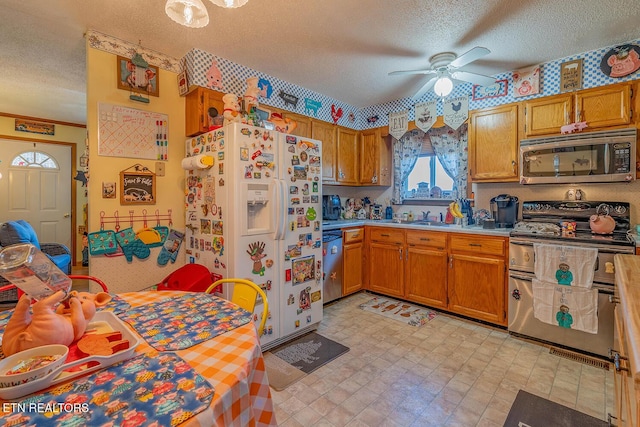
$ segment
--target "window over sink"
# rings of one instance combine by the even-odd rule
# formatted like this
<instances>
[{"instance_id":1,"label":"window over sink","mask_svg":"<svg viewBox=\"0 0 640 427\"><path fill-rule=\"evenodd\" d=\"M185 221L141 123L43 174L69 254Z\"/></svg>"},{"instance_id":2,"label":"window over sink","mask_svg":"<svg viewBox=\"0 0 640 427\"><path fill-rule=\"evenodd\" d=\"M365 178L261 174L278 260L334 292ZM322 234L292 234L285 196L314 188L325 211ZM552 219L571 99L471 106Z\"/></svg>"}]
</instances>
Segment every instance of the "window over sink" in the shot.
<instances>
[{"instance_id":1,"label":"window over sink","mask_svg":"<svg viewBox=\"0 0 640 427\"><path fill-rule=\"evenodd\" d=\"M431 199L453 199L453 193L454 181L446 172L442 164L435 154L422 154L418 158L404 185L403 192L405 201Z\"/></svg>"},{"instance_id":2,"label":"window over sink","mask_svg":"<svg viewBox=\"0 0 640 427\"><path fill-rule=\"evenodd\" d=\"M414 129L408 132L399 140L394 143L394 190L393 197L396 204L409 203L407 204L440 205L450 200L466 196L467 190L467 182L468 160L467 125L465 124L454 130L446 125L440 128L431 128L426 133L419 129Z\"/></svg>"}]
</instances>

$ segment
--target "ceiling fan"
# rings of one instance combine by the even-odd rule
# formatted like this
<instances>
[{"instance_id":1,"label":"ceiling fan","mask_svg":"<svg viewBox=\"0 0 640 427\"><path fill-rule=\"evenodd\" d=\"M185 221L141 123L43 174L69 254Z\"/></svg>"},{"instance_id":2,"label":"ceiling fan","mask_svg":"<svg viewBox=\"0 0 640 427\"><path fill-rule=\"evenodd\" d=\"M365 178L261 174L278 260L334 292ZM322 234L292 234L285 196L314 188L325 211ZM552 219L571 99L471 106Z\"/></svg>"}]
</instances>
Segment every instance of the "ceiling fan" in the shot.
<instances>
[{"instance_id":1,"label":"ceiling fan","mask_svg":"<svg viewBox=\"0 0 640 427\"><path fill-rule=\"evenodd\" d=\"M447 96L453 89L454 81L461 82L469 82L478 85L487 86L495 83L495 78L484 75L460 70L460 68L490 53L489 49L482 47L475 47L458 57L454 52L444 52L433 55L429 59L430 67L422 70L416 70L394 71L389 73L389 75L405 75L416 74L433 75L412 98L415 100L419 98L431 89L439 96Z\"/></svg>"}]
</instances>

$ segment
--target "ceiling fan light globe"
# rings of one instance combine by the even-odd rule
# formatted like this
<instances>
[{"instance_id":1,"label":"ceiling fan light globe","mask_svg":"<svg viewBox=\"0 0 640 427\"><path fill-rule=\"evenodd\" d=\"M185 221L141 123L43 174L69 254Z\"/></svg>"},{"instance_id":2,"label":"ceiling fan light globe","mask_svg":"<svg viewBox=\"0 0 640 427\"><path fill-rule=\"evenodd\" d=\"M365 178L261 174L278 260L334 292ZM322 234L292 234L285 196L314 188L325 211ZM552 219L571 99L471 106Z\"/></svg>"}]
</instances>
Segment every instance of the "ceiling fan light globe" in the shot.
<instances>
[{"instance_id":1,"label":"ceiling fan light globe","mask_svg":"<svg viewBox=\"0 0 640 427\"><path fill-rule=\"evenodd\" d=\"M438 96L443 97L449 95L452 91L453 87L453 83L451 79L446 76L442 76L444 77L439 77L435 83L434 87L434 91Z\"/></svg>"},{"instance_id":2,"label":"ceiling fan light globe","mask_svg":"<svg viewBox=\"0 0 640 427\"><path fill-rule=\"evenodd\" d=\"M206 9L201 0L167 0L165 7L165 12L173 21L190 28L200 28L206 26L209 22L209 17Z\"/></svg>"},{"instance_id":3,"label":"ceiling fan light globe","mask_svg":"<svg viewBox=\"0 0 640 427\"><path fill-rule=\"evenodd\" d=\"M208 0L210 1L214 4L220 7L227 8L237 8L242 6L248 2L248 0Z\"/></svg>"}]
</instances>

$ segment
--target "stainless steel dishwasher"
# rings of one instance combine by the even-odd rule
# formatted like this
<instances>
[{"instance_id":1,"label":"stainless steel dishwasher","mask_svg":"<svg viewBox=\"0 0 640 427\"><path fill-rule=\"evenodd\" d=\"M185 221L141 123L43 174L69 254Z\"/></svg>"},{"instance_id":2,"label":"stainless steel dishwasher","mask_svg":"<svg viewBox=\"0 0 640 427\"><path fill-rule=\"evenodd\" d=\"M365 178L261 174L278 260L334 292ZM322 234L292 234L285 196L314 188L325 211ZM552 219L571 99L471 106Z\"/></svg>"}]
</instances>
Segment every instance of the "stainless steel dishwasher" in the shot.
<instances>
[{"instance_id":1,"label":"stainless steel dishwasher","mask_svg":"<svg viewBox=\"0 0 640 427\"><path fill-rule=\"evenodd\" d=\"M329 230L322 233L323 245L323 303L327 303L342 297L343 252L342 243L342 230Z\"/></svg>"}]
</instances>

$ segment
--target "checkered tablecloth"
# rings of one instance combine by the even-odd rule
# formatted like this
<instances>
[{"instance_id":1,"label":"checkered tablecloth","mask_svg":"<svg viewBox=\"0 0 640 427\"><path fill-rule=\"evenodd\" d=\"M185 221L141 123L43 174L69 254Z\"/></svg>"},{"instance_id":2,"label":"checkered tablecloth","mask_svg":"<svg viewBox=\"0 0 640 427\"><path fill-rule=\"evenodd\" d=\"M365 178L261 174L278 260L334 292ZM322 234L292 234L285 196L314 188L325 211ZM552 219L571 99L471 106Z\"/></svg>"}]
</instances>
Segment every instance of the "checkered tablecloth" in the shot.
<instances>
[{"instance_id":1,"label":"checkered tablecloth","mask_svg":"<svg viewBox=\"0 0 640 427\"><path fill-rule=\"evenodd\" d=\"M254 323L249 323L184 350L175 352L191 365L193 369L207 379L216 390L210 407L184 423L183 426L217 426L221 427L238 426L277 426L270 391L269 384L256 330ZM182 294L184 292L170 291L143 291L119 294L119 296L134 307ZM142 339L135 353L149 352L153 349Z\"/></svg>"}]
</instances>

